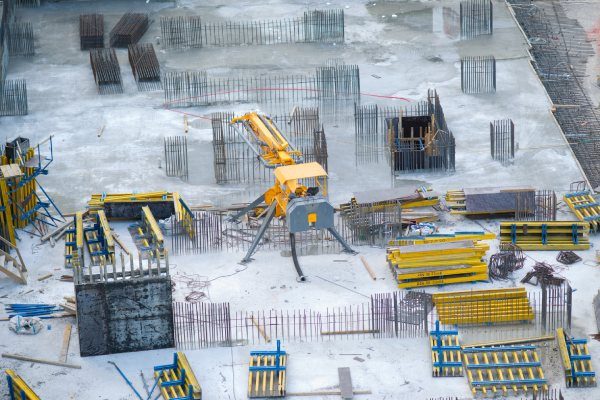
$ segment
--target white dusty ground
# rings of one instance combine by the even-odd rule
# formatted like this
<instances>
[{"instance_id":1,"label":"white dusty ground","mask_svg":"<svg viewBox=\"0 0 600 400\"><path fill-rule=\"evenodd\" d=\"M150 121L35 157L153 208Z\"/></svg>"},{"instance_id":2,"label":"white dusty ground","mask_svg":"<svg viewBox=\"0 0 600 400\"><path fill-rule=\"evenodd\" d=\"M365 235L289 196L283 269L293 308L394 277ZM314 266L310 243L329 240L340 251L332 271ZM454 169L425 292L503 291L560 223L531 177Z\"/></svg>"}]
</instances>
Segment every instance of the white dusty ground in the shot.
<instances>
[{"instance_id":1,"label":"white dusty ground","mask_svg":"<svg viewBox=\"0 0 600 400\"><path fill-rule=\"evenodd\" d=\"M221 74L233 71L272 73L306 73L334 57L359 65L363 93L423 99L428 88L436 88L457 143L457 169L452 175L411 174L405 178L430 183L437 190L485 185L527 185L564 192L581 175L549 111L548 100L528 61L524 40L502 1L494 3L494 36L462 43L437 32L431 9L442 6L459 6L457 1L404 2L318 1L186 1L174 4L117 1L48 3L37 9L19 9L21 18L35 22L36 57L11 61L9 78L27 78L30 115L0 119L0 132L3 139L22 135L35 142L51 133L55 135L55 161L43 183L65 212L82 209L91 193L167 190L180 192L189 204L221 204L248 199L255 188L236 186L224 188L214 184L210 125L202 118L191 117L189 143L191 163L189 184L165 176L157 161L162 157L162 137L183 133L182 114L162 108L162 92L138 93L128 65L125 50L118 50L123 75L125 95L97 96L87 55L78 48L78 14L92 11L104 13L107 32L125 10L151 12L154 22L142 41L155 42L161 15L201 14L205 20L278 18L298 15L307 8L342 7L346 14L346 44L342 46L296 45L204 49L167 53L155 45L163 69L204 69ZM183 275L197 275L212 281L205 291L211 301L229 301L233 310L315 309L363 303L371 293L392 292L396 286L385 264L383 249L359 248L377 272L378 280L370 281L357 256L333 255L301 257L301 263L311 281L297 284L291 260L273 252L260 252L246 270L237 263L242 254L232 253L171 257L172 273L177 284L175 298L181 300L191 290L181 283ZM427 339L348 340L305 344L284 344L290 355L288 391L320 390L337 386L337 367L350 366L355 387L374 392L364 399L423 399L441 395L469 397L466 378L432 379ZM154 365L170 362L172 349L80 359L75 332L68 361L82 365L81 371L0 359L0 368L15 368L44 399L132 399L136 398L107 360L117 362L141 392L140 369L148 378ZM24 302L56 302L73 293L72 284L56 280L62 273L62 242L52 248L24 235L20 246L30 270L30 284L20 288L0 276L0 300L5 303ZM353 126L325 126L329 146L330 188L332 202L347 201L353 191L386 188L392 186L386 165L355 167ZM202 385L205 399L246 399L247 359L251 346L186 352ZM591 305L600 277L593 250L580 253L585 261L562 271L575 289L573 332L577 337L597 332ZM498 92L493 95L470 96L460 93L460 56L493 54L498 61ZM65 320L50 320L50 328L33 337L18 337L0 326L0 350L53 359L58 356ZM501 118L514 119L519 146L514 166L503 167L489 158L489 121ZM498 229L497 221L471 222L449 217L442 230ZM600 399L600 389L568 389L566 399ZM514 277L517 283L535 260L553 260L555 253L530 252L527 266ZM564 387L560 367L546 359L547 371L551 384ZM431 291L490 287L514 284L505 282L427 289ZM600 344L594 341L589 345L596 365L600 366ZM216 109L195 108L179 110L203 117ZM54 277L39 283L36 278L52 271ZM249 105L219 109L243 112ZM114 226L127 239L124 223ZM375 97L363 96L363 104L375 101ZM0 396L6 396L6 385L0 385ZM561 213L561 219L573 218L567 213Z\"/></svg>"}]
</instances>

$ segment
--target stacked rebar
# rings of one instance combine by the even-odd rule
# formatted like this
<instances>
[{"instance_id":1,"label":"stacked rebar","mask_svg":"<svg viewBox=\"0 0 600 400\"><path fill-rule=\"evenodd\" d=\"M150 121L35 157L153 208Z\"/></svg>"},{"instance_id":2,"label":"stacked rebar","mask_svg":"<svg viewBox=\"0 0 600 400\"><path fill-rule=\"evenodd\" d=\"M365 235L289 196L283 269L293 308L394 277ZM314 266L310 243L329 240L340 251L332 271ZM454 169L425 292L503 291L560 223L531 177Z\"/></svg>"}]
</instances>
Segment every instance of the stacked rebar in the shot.
<instances>
[{"instance_id":1,"label":"stacked rebar","mask_svg":"<svg viewBox=\"0 0 600 400\"><path fill-rule=\"evenodd\" d=\"M180 107L189 107L202 104L205 93L208 89L208 80L206 71L189 71L177 72L171 71L165 73L163 77L163 85L165 96L165 104Z\"/></svg>"},{"instance_id":2,"label":"stacked rebar","mask_svg":"<svg viewBox=\"0 0 600 400\"><path fill-rule=\"evenodd\" d=\"M28 111L27 93L26 82L23 78L18 80L10 80L0 81L0 116L6 116L27 115Z\"/></svg>"},{"instance_id":3,"label":"stacked rebar","mask_svg":"<svg viewBox=\"0 0 600 400\"><path fill-rule=\"evenodd\" d=\"M83 15L80 15L80 50L87 50L93 48L104 48L104 16L101 14L87 14Z\"/></svg>"},{"instance_id":4,"label":"stacked rebar","mask_svg":"<svg viewBox=\"0 0 600 400\"><path fill-rule=\"evenodd\" d=\"M504 165L510 164L514 159L515 150L514 127L514 122L510 119L503 119L490 122L490 133L491 155L493 159L498 161Z\"/></svg>"},{"instance_id":5,"label":"stacked rebar","mask_svg":"<svg viewBox=\"0 0 600 400\"><path fill-rule=\"evenodd\" d=\"M147 30L149 22L148 14L136 13L126 13L117 23L110 33L110 47L127 47L138 42Z\"/></svg>"},{"instance_id":6,"label":"stacked rebar","mask_svg":"<svg viewBox=\"0 0 600 400\"><path fill-rule=\"evenodd\" d=\"M461 88L463 92L468 94L485 93L491 93L496 91L496 59L492 56L477 56L475 57L467 57L461 58Z\"/></svg>"},{"instance_id":7,"label":"stacked rebar","mask_svg":"<svg viewBox=\"0 0 600 400\"><path fill-rule=\"evenodd\" d=\"M170 177L178 177L185 181L188 179L188 163L187 140L186 136L170 136L164 138L164 145L165 167L166 175Z\"/></svg>"},{"instance_id":8,"label":"stacked rebar","mask_svg":"<svg viewBox=\"0 0 600 400\"><path fill-rule=\"evenodd\" d=\"M134 44L129 46L128 53L129 62L131 66L133 75L136 81L139 90L142 91L157 90L161 88L161 78L160 67L154 48L152 44Z\"/></svg>"},{"instance_id":9,"label":"stacked rebar","mask_svg":"<svg viewBox=\"0 0 600 400\"><path fill-rule=\"evenodd\" d=\"M99 94L114 94L123 92L120 67L118 61L115 50L112 48L103 48L99 49L90 49L90 60L93 73Z\"/></svg>"},{"instance_id":10,"label":"stacked rebar","mask_svg":"<svg viewBox=\"0 0 600 400\"><path fill-rule=\"evenodd\" d=\"M202 47L202 26L200 16L178 16L176 17L161 17L160 21L161 31L161 41L163 48L168 49Z\"/></svg>"},{"instance_id":11,"label":"stacked rebar","mask_svg":"<svg viewBox=\"0 0 600 400\"><path fill-rule=\"evenodd\" d=\"M10 56L33 56L35 53L33 27L31 22L14 22L9 25L8 43L9 41L9 52Z\"/></svg>"},{"instance_id":12,"label":"stacked rebar","mask_svg":"<svg viewBox=\"0 0 600 400\"><path fill-rule=\"evenodd\" d=\"M483 35L491 35L493 32L493 6L491 0L466 0L460 2L460 21L461 39L469 39Z\"/></svg>"}]
</instances>

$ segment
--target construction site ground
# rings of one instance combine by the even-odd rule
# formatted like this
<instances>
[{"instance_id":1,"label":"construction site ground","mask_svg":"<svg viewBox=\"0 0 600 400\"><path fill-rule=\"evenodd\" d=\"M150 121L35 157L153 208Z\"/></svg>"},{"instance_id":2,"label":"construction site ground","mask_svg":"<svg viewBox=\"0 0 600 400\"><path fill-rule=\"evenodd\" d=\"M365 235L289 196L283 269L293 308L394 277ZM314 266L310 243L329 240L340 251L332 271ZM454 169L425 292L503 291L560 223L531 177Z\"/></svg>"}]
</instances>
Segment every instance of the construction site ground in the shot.
<instances>
[{"instance_id":1,"label":"construction site ground","mask_svg":"<svg viewBox=\"0 0 600 400\"><path fill-rule=\"evenodd\" d=\"M36 36L36 56L11 60L8 77L28 79L29 116L1 118L2 138L27 137L34 143L50 134L55 135L54 162L50 175L39 179L64 212L81 211L92 193L121 193L155 191L179 192L188 204L221 206L252 200L262 188L252 185L216 185L213 171L212 132L208 115L216 110L243 112L261 107L251 104L172 109L163 106L163 92L138 92L124 50L117 50L123 77L124 95L98 96L86 52L79 51L78 15L92 11L104 13L107 26L112 26L127 11L149 12L153 21L141 42L154 43L162 69L194 69L222 75L241 72L245 74L305 73L333 58L360 65L362 104L376 103L401 106L424 99L430 87L438 91L447 121L456 138L456 172L449 174L412 173L392 181L388 164L357 165L354 156L354 130L351 115L334 124L325 125L329 150L330 200L333 204L347 202L355 191L426 185L442 194L449 189L483 186L526 186L555 190L560 197L583 175L552 116L549 99L530 64L526 41L504 2L494 0L494 35L467 41L446 37L438 28L433 9L442 6L458 7L457 1L328 1L195 1L116 1L43 3L40 8L20 9L22 17L33 22ZM291 259L273 251L258 251L252 264L239 265L244 253L229 251L170 257L175 300L182 300L192 290L184 284L190 277L201 283L208 301L230 303L233 310L321 310L366 302L371 294L395 291L397 286L385 261L385 249L364 246L356 248L372 265L378 280L371 281L358 256L339 254L299 257L308 282L298 283ZM366 339L341 338L325 342L283 343L289 355L287 392L333 390L338 384L337 367L350 366L355 388L373 391L362 399L425 399L438 396L472 397L466 377L432 378L428 338ZM205 20L281 18L322 7L345 9L346 43L338 46L309 44L203 48L183 51L164 51L158 43L160 16L198 14ZM173 349L81 358L74 332L67 362L80 365L82 369L69 369L0 358L0 369L13 368L45 399L135 399L135 395L107 361L115 361L141 392L140 369L150 380L153 366L171 362ZM58 281L59 275L71 273L63 267L63 242L39 244L39 239L21 232L19 246L29 270L29 284L21 287L0 276L0 303L60 303L64 296L73 295L73 283ZM246 399L249 351L274 348L274 344L211 348L186 352L203 389L205 399ZM600 279L595 253L600 238L592 236L592 250L578 252L584 261L559 270L574 289L572 334L579 338L598 332L591 305ZM45 330L34 336L17 336L0 322L0 351L56 360L66 322L76 324L73 318L44 320ZM463 95L460 86L460 56L491 55L497 57L497 93L482 95ZM188 113L189 183L167 177L159 165L165 136L183 134L183 113ZM503 166L489 157L489 122L503 117L514 120L518 147L513 165ZM525 266L510 281L427 288L427 292L515 286L537 260L557 265L555 252L530 252ZM441 232L481 230L499 232L499 220L472 220L445 214L439 224ZM586 31L597 32L600 14L593 2L563 2L569 15L580 18ZM564 388L564 378L558 358L553 342L541 344L548 383ZM600 388L562 390L565 399L600 398ZM590 60L589 94L599 99L594 82L599 60ZM110 224L129 246L135 248L124 222ZM589 342L595 368L600 367L600 342ZM559 220L575 219L566 206L559 204ZM482 328L482 337L495 338L494 326ZM0 385L0 397L8 397L6 385ZM50 272L54 277L40 281L36 279ZM384 99L375 96L406 98L410 100ZM488 256L497 250L494 240Z\"/></svg>"}]
</instances>

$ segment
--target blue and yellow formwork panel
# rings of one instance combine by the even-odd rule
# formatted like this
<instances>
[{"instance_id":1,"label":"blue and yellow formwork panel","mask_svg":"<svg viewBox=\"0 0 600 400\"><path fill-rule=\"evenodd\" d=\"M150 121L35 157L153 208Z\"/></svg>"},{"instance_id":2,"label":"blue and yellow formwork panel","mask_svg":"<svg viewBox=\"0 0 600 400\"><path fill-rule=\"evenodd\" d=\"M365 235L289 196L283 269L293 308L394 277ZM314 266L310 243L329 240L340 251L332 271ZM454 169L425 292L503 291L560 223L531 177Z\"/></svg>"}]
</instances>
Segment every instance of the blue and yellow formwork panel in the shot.
<instances>
[{"instance_id":1,"label":"blue and yellow formwork panel","mask_svg":"<svg viewBox=\"0 0 600 400\"><path fill-rule=\"evenodd\" d=\"M180 197L178 193L173 193L173 199L175 206L175 210L176 220L181 224L188 235L192 240L195 234L194 223L194 216L192 212L185 202Z\"/></svg>"},{"instance_id":2,"label":"blue and yellow formwork panel","mask_svg":"<svg viewBox=\"0 0 600 400\"><path fill-rule=\"evenodd\" d=\"M250 352L248 383L248 398L286 397L286 378L287 356L286 352L281 350L280 341L277 339L277 347L275 351L254 351Z\"/></svg>"},{"instance_id":3,"label":"blue and yellow formwork panel","mask_svg":"<svg viewBox=\"0 0 600 400\"><path fill-rule=\"evenodd\" d=\"M600 205L592 195L590 191L581 191L577 192L572 192L565 194L564 199L565 202L576 216L579 221L588 222L592 231L597 232L600 227Z\"/></svg>"},{"instance_id":4,"label":"blue and yellow formwork panel","mask_svg":"<svg viewBox=\"0 0 600 400\"><path fill-rule=\"evenodd\" d=\"M463 369L461 353L461 347L459 341L457 330L440 330L439 321L436 321L436 329L430 332L429 337L432 361L432 377L444 377L463 376Z\"/></svg>"},{"instance_id":5,"label":"blue and yellow formwork panel","mask_svg":"<svg viewBox=\"0 0 600 400\"><path fill-rule=\"evenodd\" d=\"M548 390L547 380L544 375L541 362L535 345L509 345L511 346L476 347L462 348L464 366L472 393L476 396L515 396L520 393L537 395Z\"/></svg>"},{"instance_id":6,"label":"blue and yellow formwork panel","mask_svg":"<svg viewBox=\"0 0 600 400\"><path fill-rule=\"evenodd\" d=\"M73 225L70 229L66 230L65 237L65 251L64 255L65 263L65 267L70 268L84 267L84 239L83 216L83 212L76 212L74 219Z\"/></svg>"},{"instance_id":7,"label":"blue and yellow formwork panel","mask_svg":"<svg viewBox=\"0 0 600 400\"><path fill-rule=\"evenodd\" d=\"M104 210L98 210L96 214L96 222L92 225L83 229L85 241L88 247L89 252L92 261L92 265L106 265L115 263L115 248L114 239L107 219Z\"/></svg>"},{"instance_id":8,"label":"blue and yellow formwork panel","mask_svg":"<svg viewBox=\"0 0 600 400\"><path fill-rule=\"evenodd\" d=\"M154 375L161 394L164 400L202 400L202 392L201 387L184 353L178 352L174 354L174 360L172 364L162 365L154 367Z\"/></svg>"},{"instance_id":9,"label":"blue and yellow formwork panel","mask_svg":"<svg viewBox=\"0 0 600 400\"><path fill-rule=\"evenodd\" d=\"M149 244L153 251L158 250L159 254L164 255L164 239L163 234L152 212L148 206L144 206L142 209L141 227L144 234L149 240Z\"/></svg>"},{"instance_id":10,"label":"blue and yellow formwork panel","mask_svg":"<svg viewBox=\"0 0 600 400\"><path fill-rule=\"evenodd\" d=\"M492 289L433 293L432 299L439 321L447 325L470 325L519 322L528 322L534 320L534 313L530 303L528 295L525 288L515 288Z\"/></svg>"},{"instance_id":11,"label":"blue and yellow formwork panel","mask_svg":"<svg viewBox=\"0 0 600 400\"><path fill-rule=\"evenodd\" d=\"M577 339L569 337L561 327L556 330L556 338L561 358L562 363L565 373L566 387L589 387L597 385L595 374L592 366L591 359L587 344L587 339Z\"/></svg>"},{"instance_id":12,"label":"blue and yellow formwork panel","mask_svg":"<svg viewBox=\"0 0 600 400\"><path fill-rule=\"evenodd\" d=\"M5 372L7 377L9 393L9 400L40 400L40 398L27 384L20 376L16 374L13 370L7 369Z\"/></svg>"},{"instance_id":13,"label":"blue and yellow formwork panel","mask_svg":"<svg viewBox=\"0 0 600 400\"><path fill-rule=\"evenodd\" d=\"M490 246L486 243L470 240L460 241L425 243L388 248L387 257L389 266L397 281L400 288L409 288L466 282L485 281L489 280L487 264L482 260Z\"/></svg>"},{"instance_id":14,"label":"blue and yellow formwork panel","mask_svg":"<svg viewBox=\"0 0 600 400\"><path fill-rule=\"evenodd\" d=\"M589 235L590 228L589 223L578 221L517 221L513 222L501 222L500 227L500 239L501 243L510 243L518 246L523 250L586 250L590 248Z\"/></svg>"}]
</instances>

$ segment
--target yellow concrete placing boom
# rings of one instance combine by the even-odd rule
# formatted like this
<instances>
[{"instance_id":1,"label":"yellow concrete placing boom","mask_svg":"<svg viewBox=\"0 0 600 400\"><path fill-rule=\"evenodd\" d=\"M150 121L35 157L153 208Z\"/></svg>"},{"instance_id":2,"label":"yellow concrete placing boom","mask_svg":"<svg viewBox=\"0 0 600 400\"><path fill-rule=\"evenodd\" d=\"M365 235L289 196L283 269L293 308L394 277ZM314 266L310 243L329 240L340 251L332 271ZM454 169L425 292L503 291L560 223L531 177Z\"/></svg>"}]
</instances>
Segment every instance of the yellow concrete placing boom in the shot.
<instances>
[{"instance_id":1,"label":"yellow concrete placing boom","mask_svg":"<svg viewBox=\"0 0 600 400\"><path fill-rule=\"evenodd\" d=\"M251 112L230 121L237 133L242 137L265 166L274 169L275 184L262 195L229 219L236 220L264 202L269 205L263 221L242 263L249 262L273 217L285 218L290 234L294 264L301 280L305 280L297 260L295 248L295 233L315 229L326 229L339 241L346 252L355 253L334 228L334 209L325 197L327 193L327 173L320 164L315 162L303 163L302 155L279 130L273 121L268 117L255 112ZM234 124L241 124L244 130L237 129Z\"/></svg>"}]
</instances>

